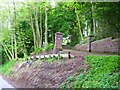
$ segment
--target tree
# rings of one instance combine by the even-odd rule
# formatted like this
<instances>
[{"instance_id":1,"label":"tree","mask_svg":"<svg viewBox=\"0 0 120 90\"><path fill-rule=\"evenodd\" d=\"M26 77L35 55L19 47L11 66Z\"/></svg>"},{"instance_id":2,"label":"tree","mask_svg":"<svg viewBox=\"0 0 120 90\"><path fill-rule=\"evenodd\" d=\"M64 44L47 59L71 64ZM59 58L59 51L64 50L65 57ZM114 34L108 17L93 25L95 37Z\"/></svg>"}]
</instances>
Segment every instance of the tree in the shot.
<instances>
[{"instance_id":1,"label":"tree","mask_svg":"<svg viewBox=\"0 0 120 90\"><path fill-rule=\"evenodd\" d=\"M47 22L48 18L47 13L48 9L47 2L45 5L45 48L48 44L48 31Z\"/></svg>"}]
</instances>

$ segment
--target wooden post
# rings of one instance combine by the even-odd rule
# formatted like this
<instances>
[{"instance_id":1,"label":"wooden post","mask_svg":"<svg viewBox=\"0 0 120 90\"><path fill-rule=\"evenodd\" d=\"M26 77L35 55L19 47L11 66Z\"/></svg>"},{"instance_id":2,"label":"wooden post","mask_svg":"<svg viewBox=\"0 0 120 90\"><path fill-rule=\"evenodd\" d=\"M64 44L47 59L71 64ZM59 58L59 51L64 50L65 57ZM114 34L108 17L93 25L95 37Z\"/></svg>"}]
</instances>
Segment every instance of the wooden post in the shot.
<instances>
[{"instance_id":1,"label":"wooden post","mask_svg":"<svg viewBox=\"0 0 120 90\"><path fill-rule=\"evenodd\" d=\"M91 40L93 36L88 36L88 51L91 52Z\"/></svg>"},{"instance_id":2,"label":"wooden post","mask_svg":"<svg viewBox=\"0 0 120 90\"><path fill-rule=\"evenodd\" d=\"M68 58L71 59L71 55L70 54L72 53L68 52Z\"/></svg>"}]
</instances>

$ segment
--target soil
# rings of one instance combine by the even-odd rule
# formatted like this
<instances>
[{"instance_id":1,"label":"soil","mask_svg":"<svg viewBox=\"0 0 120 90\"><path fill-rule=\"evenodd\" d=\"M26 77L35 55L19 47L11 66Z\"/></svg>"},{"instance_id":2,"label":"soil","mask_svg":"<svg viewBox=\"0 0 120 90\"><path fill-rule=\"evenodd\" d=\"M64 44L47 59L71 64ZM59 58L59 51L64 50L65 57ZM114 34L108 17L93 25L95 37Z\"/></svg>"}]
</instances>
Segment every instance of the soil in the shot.
<instances>
[{"instance_id":1,"label":"soil","mask_svg":"<svg viewBox=\"0 0 120 90\"><path fill-rule=\"evenodd\" d=\"M89 68L88 67L86 64L85 59L84 61L84 56L89 55L110 55L112 54L103 53L83 52L82 50L82 52L71 50L66 50L62 52L70 52L73 56L74 54L75 58L69 59L64 59L59 61L55 61L51 63L50 63L46 61L42 61L38 60L31 63L33 64L29 66L30 67L25 66L21 68L17 68L20 66L20 63L18 63L14 66L13 73L10 78L8 78L4 77L5 81L6 80L12 85L16 88L59 88L61 83L68 77L72 75L73 75L79 71L81 71L81 72Z\"/></svg>"}]
</instances>

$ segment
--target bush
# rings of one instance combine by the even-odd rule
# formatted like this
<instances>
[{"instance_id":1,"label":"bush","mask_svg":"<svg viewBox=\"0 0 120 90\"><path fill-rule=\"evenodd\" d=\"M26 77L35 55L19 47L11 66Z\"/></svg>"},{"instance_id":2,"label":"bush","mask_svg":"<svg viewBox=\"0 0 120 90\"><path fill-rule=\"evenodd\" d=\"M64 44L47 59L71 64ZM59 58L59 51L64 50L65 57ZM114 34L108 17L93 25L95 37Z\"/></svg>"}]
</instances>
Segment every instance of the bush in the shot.
<instances>
[{"instance_id":1,"label":"bush","mask_svg":"<svg viewBox=\"0 0 120 90\"><path fill-rule=\"evenodd\" d=\"M84 44L88 43L87 42L87 38L84 38L86 39L82 39L84 40L80 42L81 45Z\"/></svg>"},{"instance_id":2,"label":"bush","mask_svg":"<svg viewBox=\"0 0 120 90\"><path fill-rule=\"evenodd\" d=\"M42 53L42 48L36 48L35 51L36 54L38 54Z\"/></svg>"},{"instance_id":3,"label":"bush","mask_svg":"<svg viewBox=\"0 0 120 90\"><path fill-rule=\"evenodd\" d=\"M54 48L54 44L51 43L49 44L45 47L45 51L49 51L53 49Z\"/></svg>"},{"instance_id":4,"label":"bush","mask_svg":"<svg viewBox=\"0 0 120 90\"><path fill-rule=\"evenodd\" d=\"M9 61L2 65L0 65L0 72L5 75L8 76L10 76L12 73L12 68L14 65L16 61L14 60L10 60L12 61Z\"/></svg>"}]
</instances>

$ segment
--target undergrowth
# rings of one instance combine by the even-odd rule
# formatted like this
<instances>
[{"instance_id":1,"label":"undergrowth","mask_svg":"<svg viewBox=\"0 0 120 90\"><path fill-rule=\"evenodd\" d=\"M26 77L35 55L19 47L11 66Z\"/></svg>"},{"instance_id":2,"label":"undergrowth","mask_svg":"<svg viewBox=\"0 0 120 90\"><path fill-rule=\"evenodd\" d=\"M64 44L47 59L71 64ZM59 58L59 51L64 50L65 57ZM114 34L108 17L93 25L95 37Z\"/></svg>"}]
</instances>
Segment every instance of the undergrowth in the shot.
<instances>
[{"instance_id":1,"label":"undergrowth","mask_svg":"<svg viewBox=\"0 0 120 90\"><path fill-rule=\"evenodd\" d=\"M46 57L39 59L43 61L49 61L47 62L51 63L55 61L59 61L63 59L63 57L61 56L56 56L58 57L54 56L52 57L46 58Z\"/></svg>"},{"instance_id":2,"label":"undergrowth","mask_svg":"<svg viewBox=\"0 0 120 90\"><path fill-rule=\"evenodd\" d=\"M14 60L10 60L12 61L9 61L2 65L0 65L0 72L4 75L8 77L12 74L12 68L14 65L16 61Z\"/></svg>"},{"instance_id":3,"label":"undergrowth","mask_svg":"<svg viewBox=\"0 0 120 90\"><path fill-rule=\"evenodd\" d=\"M120 87L120 76L119 78L120 70L120 56L86 56L85 58L88 64L91 68L85 73L79 73L77 76L75 75L69 77L61 84L61 88L67 89L68 88L118 88L119 85Z\"/></svg>"}]
</instances>

